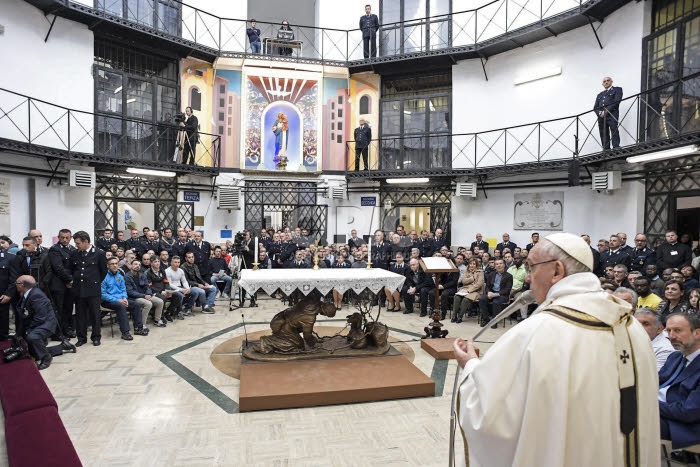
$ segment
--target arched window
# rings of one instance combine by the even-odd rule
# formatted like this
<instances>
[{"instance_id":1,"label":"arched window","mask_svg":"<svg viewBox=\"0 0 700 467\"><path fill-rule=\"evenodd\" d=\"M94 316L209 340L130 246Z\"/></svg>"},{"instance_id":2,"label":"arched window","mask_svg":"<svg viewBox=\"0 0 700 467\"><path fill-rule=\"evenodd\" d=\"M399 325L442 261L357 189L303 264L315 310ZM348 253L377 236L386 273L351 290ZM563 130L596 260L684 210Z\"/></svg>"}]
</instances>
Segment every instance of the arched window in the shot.
<instances>
[{"instance_id":1,"label":"arched window","mask_svg":"<svg viewBox=\"0 0 700 467\"><path fill-rule=\"evenodd\" d=\"M190 93L189 106L193 108L192 109L197 111L201 111L201 93L199 89L195 87L192 87Z\"/></svg>"},{"instance_id":2,"label":"arched window","mask_svg":"<svg viewBox=\"0 0 700 467\"><path fill-rule=\"evenodd\" d=\"M371 104L369 96L365 95L360 98L359 111L360 115L364 115L372 113L371 112Z\"/></svg>"}]
</instances>

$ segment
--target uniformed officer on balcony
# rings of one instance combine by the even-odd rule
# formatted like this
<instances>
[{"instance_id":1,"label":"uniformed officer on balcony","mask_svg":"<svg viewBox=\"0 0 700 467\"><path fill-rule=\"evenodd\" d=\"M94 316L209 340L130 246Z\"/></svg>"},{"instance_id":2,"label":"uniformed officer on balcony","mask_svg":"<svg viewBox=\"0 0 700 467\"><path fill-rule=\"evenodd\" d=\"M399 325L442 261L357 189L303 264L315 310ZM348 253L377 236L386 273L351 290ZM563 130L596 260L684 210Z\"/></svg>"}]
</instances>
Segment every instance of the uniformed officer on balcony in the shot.
<instances>
[{"instance_id":1,"label":"uniformed officer on balcony","mask_svg":"<svg viewBox=\"0 0 700 467\"><path fill-rule=\"evenodd\" d=\"M377 15L371 13L371 7L369 4L365 6L365 15L361 16L359 23L359 26L362 32L363 40L363 46L364 58L376 57L376 34L379 28L379 21Z\"/></svg>"},{"instance_id":2,"label":"uniformed officer on balcony","mask_svg":"<svg viewBox=\"0 0 700 467\"><path fill-rule=\"evenodd\" d=\"M623 92L622 88L613 86L613 80L609 77L605 77L602 83L605 89L597 95L594 106L594 110L598 118L598 123L603 151L609 149L612 141L612 148L618 148L620 144L620 140L618 127L619 119L619 104L623 97Z\"/></svg>"}]
</instances>

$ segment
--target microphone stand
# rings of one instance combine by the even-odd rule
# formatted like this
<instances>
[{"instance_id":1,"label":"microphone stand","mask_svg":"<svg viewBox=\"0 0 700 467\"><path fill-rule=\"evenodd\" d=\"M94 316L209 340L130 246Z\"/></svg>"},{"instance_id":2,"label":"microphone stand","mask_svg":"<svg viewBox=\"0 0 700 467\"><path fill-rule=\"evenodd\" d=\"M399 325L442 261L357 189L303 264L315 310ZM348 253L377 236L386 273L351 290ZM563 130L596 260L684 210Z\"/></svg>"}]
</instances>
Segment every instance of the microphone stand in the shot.
<instances>
[{"instance_id":1,"label":"microphone stand","mask_svg":"<svg viewBox=\"0 0 700 467\"><path fill-rule=\"evenodd\" d=\"M531 304L535 302L535 295L529 290L522 294L514 302L504 309L475 334L472 339L473 342L488 329L502 319L512 313L517 309L523 306ZM450 428L450 437L449 466L453 467L455 459L454 445L456 428L456 408L455 404L460 373L460 368L458 364L453 385L453 389L451 405Z\"/></svg>"}]
</instances>

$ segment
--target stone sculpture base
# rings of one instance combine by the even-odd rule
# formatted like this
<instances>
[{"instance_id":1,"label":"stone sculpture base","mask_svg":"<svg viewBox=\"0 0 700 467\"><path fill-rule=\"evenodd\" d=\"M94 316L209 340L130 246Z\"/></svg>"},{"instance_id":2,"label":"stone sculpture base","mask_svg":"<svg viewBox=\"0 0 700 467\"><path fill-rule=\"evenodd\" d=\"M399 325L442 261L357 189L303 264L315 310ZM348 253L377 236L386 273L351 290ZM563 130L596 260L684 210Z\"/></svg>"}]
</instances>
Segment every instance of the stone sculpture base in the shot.
<instances>
[{"instance_id":1,"label":"stone sculpture base","mask_svg":"<svg viewBox=\"0 0 700 467\"><path fill-rule=\"evenodd\" d=\"M402 355L391 356L274 362L255 362L244 359L241 369L239 400L240 412L276 409L306 407L420 397L435 396L435 383Z\"/></svg>"},{"instance_id":2,"label":"stone sculpture base","mask_svg":"<svg viewBox=\"0 0 700 467\"><path fill-rule=\"evenodd\" d=\"M421 348L431 355L434 358L438 360L443 360L454 359L453 343L456 338L438 338L434 339L421 339Z\"/></svg>"}]
</instances>

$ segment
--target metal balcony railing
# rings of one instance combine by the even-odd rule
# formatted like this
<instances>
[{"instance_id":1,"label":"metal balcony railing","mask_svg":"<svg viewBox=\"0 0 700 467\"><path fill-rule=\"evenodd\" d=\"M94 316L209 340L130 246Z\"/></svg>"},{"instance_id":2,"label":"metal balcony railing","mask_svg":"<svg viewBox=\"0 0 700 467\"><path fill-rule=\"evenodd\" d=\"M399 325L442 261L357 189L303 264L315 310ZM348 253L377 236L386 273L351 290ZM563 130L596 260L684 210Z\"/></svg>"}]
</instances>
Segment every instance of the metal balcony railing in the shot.
<instances>
[{"instance_id":1,"label":"metal balcony railing","mask_svg":"<svg viewBox=\"0 0 700 467\"><path fill-rule=\"evenodd\" d=\"M328 62L334 64L350 65L354 62L380 61L409 54L431 54L444 50L473 51L501 36L535 25L544 25L544 21L579 13L604 0L538 0L523 2L516 0L495 0L476 9L391 23L382 24L377 35L378 57L369 59L364 58L362 30L358 29L345 30L297 25L291 25L296 40L301 41L301 47L292 49L291 55L281 54L276 44L268 50L261 50L262 54L287 60ZM210 54L221 56L254 56L246 35L248 20L222 18L177 0L93 0L54 0L65 7L125 25L196 48ZM263 38L276 38L280 25L259 21L257 25Z\"/></svg>"},{"instance_id":2,"label":"metal balcony railing","mask_svg":"<svg viewBox=\"0 0 700 467\"><path fill-rule=\"evenodd\" d=\"M220 136L199 132L199 142L196 146L196 166L184 165L175 160L176 148L181 144L177 138L183 134L172 122L157 122L108 114L93 113L71 109L0 88L0 148L36 155L72 160L78 160L119 165L133 165L165 168L181 171L205 171L218 170L220 166Z\"/></svg>"},{"instance_id":3,"label":"metal balcony railing","mask_svg":"<svg viewBox=\"0 0 700 467\"><path fill-rule=\"evenodd\" d=\"M484 171L491 169L515 168L527 165L533 168L555 161L569 161L576 158L585 162L589 159L601 160L652 151L667 146L700 139L700 74L692 76L623 99L618 106L618 129L621 147L609 151L603 147L597 115L591 110L572 116L482 132L451 134L444 131L418 135L387 136L372 141L369 147L369 171L356 171L355 141L346 141L346 168L348 175L361 177L386 175L411 176L418 172L443 174ZM361 161L360 168L365 168Z\"/></svg>"}]
</instances>

